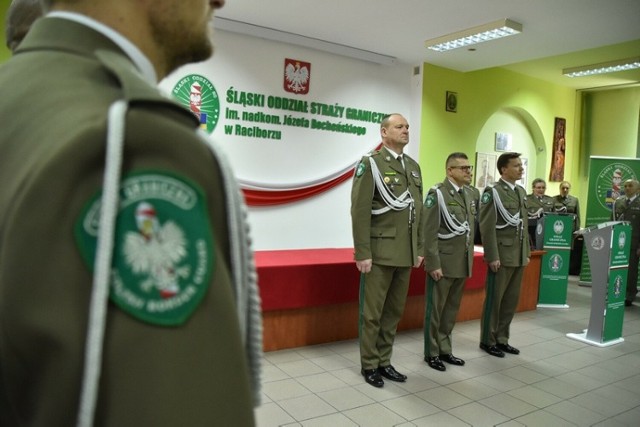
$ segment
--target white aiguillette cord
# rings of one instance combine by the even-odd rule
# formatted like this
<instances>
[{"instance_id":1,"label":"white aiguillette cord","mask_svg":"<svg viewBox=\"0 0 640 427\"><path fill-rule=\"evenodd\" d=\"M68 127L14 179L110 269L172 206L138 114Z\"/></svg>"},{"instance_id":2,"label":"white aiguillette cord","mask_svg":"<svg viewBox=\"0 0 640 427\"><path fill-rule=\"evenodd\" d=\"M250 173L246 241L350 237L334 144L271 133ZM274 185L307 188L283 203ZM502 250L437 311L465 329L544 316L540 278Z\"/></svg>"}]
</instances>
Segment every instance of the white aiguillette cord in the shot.
<instances>
[{"instance_id":1,"label":"white aiguillette cord","mask_svg":"<svg viewBox=\"0 0 640 427\"><path fill-rule=\"evenodd\" d=\"M102 198L101 203L97 249L94 265L94 274L90 304L84 364L84 371L77 423L77 427L92 427L94 419L102 364L103 346L109 290L109 282L112 260L115 227L119 198L120 177L122 164L125 123L125 118L128 107L128 103L122 99L113 103L109 108L108 119L106 157Z\"/></svg>"}]
</instances>

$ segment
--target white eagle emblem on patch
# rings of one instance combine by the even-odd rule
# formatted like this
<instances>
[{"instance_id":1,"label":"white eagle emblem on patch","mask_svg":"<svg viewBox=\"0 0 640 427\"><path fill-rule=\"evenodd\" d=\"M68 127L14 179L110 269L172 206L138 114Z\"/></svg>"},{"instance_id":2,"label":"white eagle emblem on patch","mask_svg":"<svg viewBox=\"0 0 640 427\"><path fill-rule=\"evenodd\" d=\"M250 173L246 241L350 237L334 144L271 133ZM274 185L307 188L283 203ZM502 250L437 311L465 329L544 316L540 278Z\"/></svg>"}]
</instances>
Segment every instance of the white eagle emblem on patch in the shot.
<instances>
[{"instance_id":1,"label":"white eagle emblem on patch","mask_svg":"<svg viewBox=\"0 0 640 427\"><path fill-rule=\"evenodd\" d=\"M156 210L150 203L142 202L137 207L135 213L138 231L128 231L125 236L123 251L124 258L135 274L148 274L148 278L142 281L140 285L143 290L147 292L155 288L159 291L162 298L169 298L177 294L180 290L177 278L185 278L189 276L190 270L188 265L179 268L178 264L187 254L185 234L179 226L171 220L161 225L156 215Z\"/></svg>"}]
</instances>

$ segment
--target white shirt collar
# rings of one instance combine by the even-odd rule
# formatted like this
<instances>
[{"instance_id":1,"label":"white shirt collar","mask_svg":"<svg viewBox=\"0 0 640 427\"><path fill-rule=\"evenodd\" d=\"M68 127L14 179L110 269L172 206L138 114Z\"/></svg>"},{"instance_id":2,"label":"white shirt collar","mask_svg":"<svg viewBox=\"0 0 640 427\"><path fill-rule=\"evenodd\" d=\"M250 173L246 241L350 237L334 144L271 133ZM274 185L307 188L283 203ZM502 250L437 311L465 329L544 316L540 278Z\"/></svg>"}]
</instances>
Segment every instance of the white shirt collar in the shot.
<instances>
[{"instance_id":1,"label":"white shirt collar","mask_svg":"<svg viewBox=\"0 0 640 427\"><path fill-rule=\"evenodd\" d=\"M499 179L504 183L508 185L512 190L515 190L516 186L516 185L506 181L507 180Z\"/></svg>"},{"instance_id":2,"label":"white shirt collar","mask_svg":"<svg viewBox=\"0 0 640 427\"><path fill-rule=\"evenodd\" d=\"M387 147L383 145L384 148L396 159L398 159L398 157L402 156L404 157L403 153L399 154L395 152Z\"/></svg>"},{"instance_id":3,"label":"white shirt collar","mask_svg":"<svg viewBox=\"0 0 640 427\"><path fill-rule=\"evenodd\" d=\"M113 29L85 15L73 12L63 11L55 11L47 14L46 16L71 20L91 28L107 37L123 50L136 66L144 78L155 84L157 83L157 75L153 66L149 59L143 54L141 50L125 37Z\"/></svg>"},{"instance_id":4,"label":"white shirt collar","mask_svg":"<svg viewBox=\"0 0 640 427\"><path fill-rule=\"evenodd\" d=\"M457 186L456 183L454 183L451 179L447 178L448 180L454 188L457 193L462 187Z\"/></svg>"}]
</instances>

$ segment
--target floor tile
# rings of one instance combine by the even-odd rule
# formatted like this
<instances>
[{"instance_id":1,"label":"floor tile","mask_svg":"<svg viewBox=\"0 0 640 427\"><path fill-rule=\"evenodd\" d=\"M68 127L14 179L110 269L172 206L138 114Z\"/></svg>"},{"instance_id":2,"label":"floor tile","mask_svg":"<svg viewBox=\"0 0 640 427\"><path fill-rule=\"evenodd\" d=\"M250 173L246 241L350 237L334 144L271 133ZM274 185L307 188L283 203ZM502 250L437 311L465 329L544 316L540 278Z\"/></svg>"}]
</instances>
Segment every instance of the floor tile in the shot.
<instances>
[{"instance_id":1,"label":"floor tile","mask_svg":"<svg viewBox=\"0 0 640 427\"><path fill-rule=\"evenodd\" d=\"M370 405L350 410L343 411L343 414L360 426L375 427L390 427L407 421L406 419L398 415L384 406L378 403Z\"/></svg>"},{"instance_id":2,"label":"floor tile","mask_svg":"<svg viewBox=\"0 0 640 427\"><path fill-rule=\"evenodd\" d=\"M521 349L521 354L498 359L478 349L480 321L474 320L457 324L454 330L454 354L467 361L464 367L448 366L444 373L430 369L423 360L423 330L402 331L397 335L392 364L410 378L404 384L387 381L381 390L366 384L360 372L360 359L357 339L265 353L263 364L262 405L255 411L257 427L358 426L410 427L417 426L472 426L497 425L506 427L537 426L545 427L594 425L601 427L638 426L640 418L640 306L625 310L622 344L602 348L567 338L566 332L581 332L589 323L591 288L577 286L573 275L568 290L569 309L541 309L515 314L510 343Z\"/></svg>"}]
</instances>

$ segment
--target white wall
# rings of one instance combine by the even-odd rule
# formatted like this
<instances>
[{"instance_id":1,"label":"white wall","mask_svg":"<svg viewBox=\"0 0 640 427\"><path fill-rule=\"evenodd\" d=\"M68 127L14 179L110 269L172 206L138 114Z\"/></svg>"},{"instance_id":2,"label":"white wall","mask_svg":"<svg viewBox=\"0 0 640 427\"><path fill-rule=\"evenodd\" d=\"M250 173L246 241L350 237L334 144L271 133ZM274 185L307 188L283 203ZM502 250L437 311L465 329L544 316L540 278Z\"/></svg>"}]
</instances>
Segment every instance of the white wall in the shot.
<instances>
[{"instance_id":1,"label":"white wall","mask_svg":"<svg viewBox=\"0 0 640 427\"><path fill-rule=\"evenodd\" d=\"M272 96L387 113L400 112L410 120L413 143L409 152L417 160L420 110L416 98L418 78L412 77L414 67L381 65L305 48L222 31L215 33L216 51L214 57L206 62L182 68L161 82L161 87L169 93L183 77L193 74L203 75L213 83L220 99L220 118L211 136L213 142L227 153L239 180L244 183L252 183L263 189L283 190L299 188L319 183L353 166L363 154L375 147L380 141L378 124L349 120L344 117L330 117L259 107L243 106L227 101L228 89ZM249 208L255 250L339 247L351 247L350 202L350 180L312 198L283 205ZM243 112L263 112L281 117L287 114L302 118L343 123L364 127L367 133L362 136L313 129L245 122L224 118L227 109ZM283 71L285 57L311 63L311 82L308 95L291 94L283 90ZM282 136L277 140L225 134L225 125L239 125L278 130Z\"/></svg>"}]
</instances>

